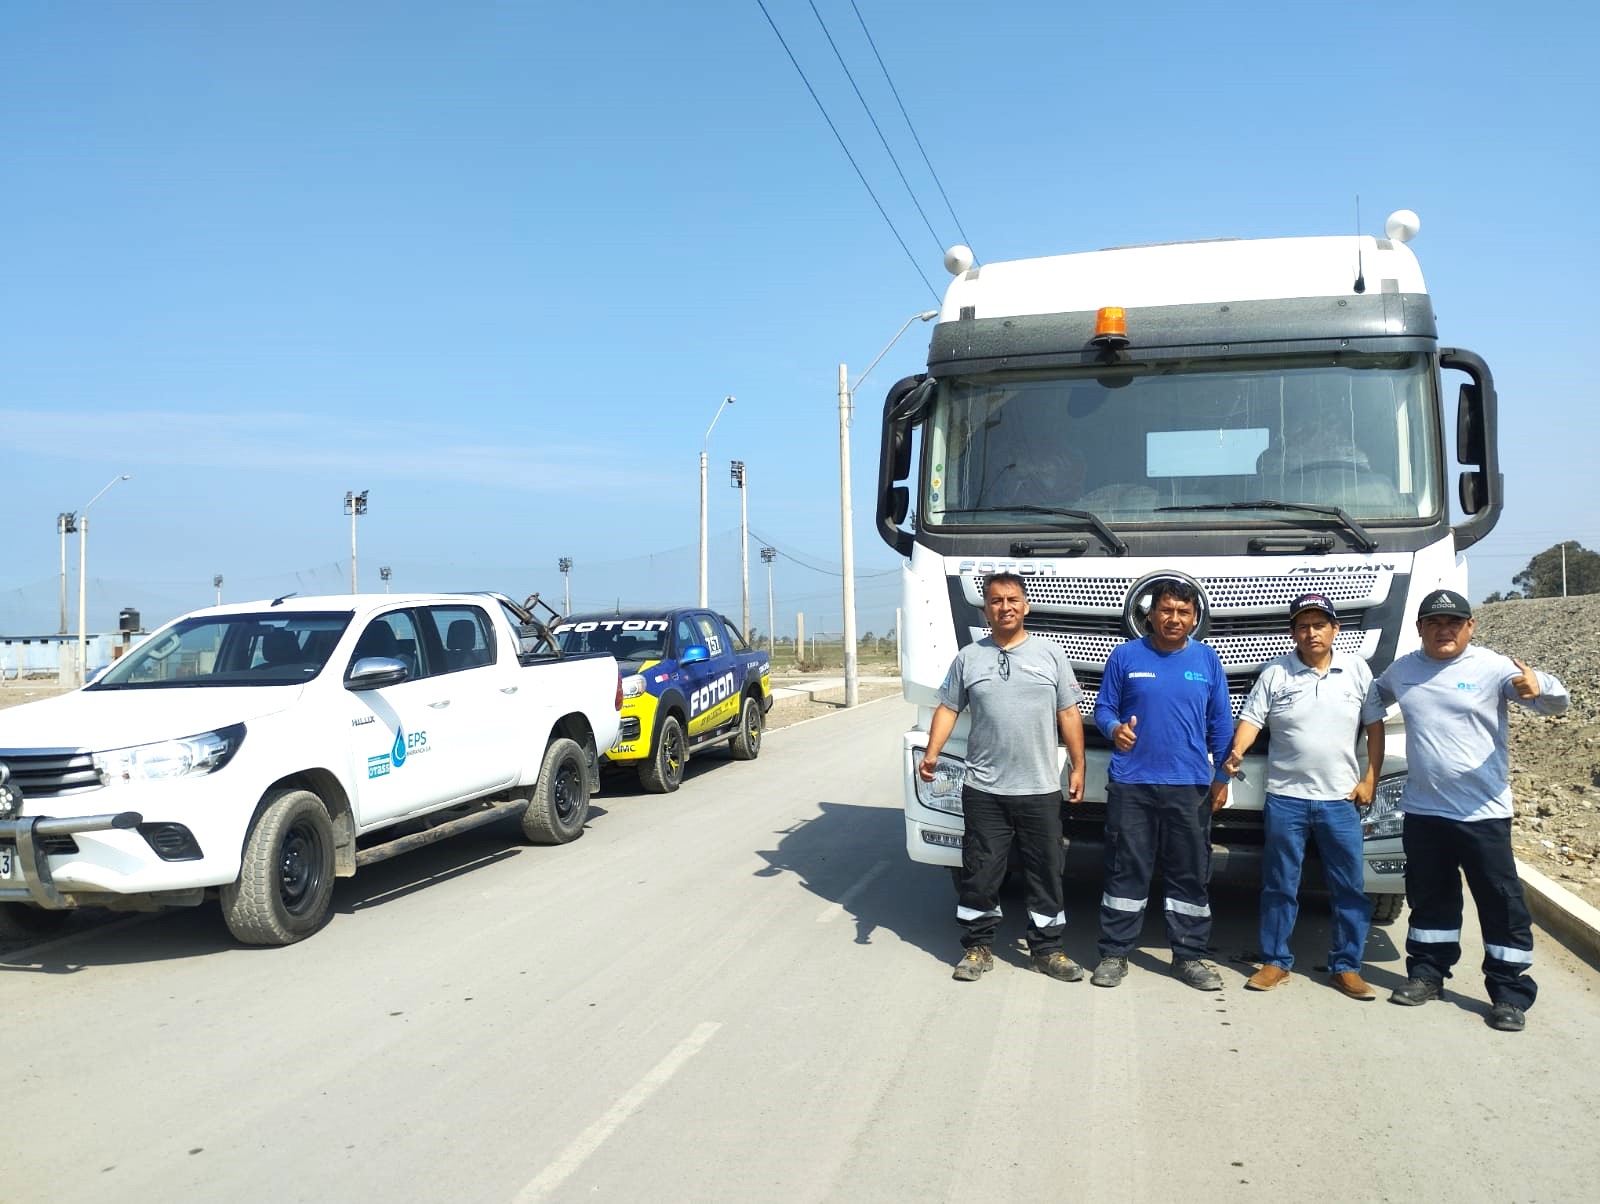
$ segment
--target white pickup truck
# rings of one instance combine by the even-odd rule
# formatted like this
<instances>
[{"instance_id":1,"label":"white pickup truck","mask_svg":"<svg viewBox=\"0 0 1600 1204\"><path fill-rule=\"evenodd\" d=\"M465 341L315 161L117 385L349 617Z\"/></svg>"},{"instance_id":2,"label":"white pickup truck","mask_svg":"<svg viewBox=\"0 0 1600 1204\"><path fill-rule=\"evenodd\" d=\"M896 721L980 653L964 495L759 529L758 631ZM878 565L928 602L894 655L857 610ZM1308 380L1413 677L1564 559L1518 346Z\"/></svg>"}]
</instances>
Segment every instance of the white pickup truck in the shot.
<instances>
[{"instance_id":1,"label":"white pickup truck","mask_svg":"<svg viewBox=\"0 0 1600 1204\"><path fill-rule=\"evenodd\" d=\"M336 876L515 811L531 843L564 844L581 834L598 780L598 753L616 740L622 695L613 657L563 655L531 612L499 594L313 596L212 608L187 615L157 630L83 690L0 712L0 938L35 934L66 909L92 905L124 910L198 904L215 893L230 931L245 944L284 945L312 934L327 920Z\"/></svg>"}]
</instances>

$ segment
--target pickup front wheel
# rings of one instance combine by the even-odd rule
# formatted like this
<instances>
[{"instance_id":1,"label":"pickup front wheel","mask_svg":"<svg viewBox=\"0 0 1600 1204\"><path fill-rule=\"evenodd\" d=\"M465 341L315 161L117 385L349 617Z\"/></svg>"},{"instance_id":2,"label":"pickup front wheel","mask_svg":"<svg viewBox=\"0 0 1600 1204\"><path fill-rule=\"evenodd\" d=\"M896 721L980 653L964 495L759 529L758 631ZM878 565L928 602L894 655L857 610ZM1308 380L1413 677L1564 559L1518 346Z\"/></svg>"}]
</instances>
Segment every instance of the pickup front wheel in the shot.
<instances>
[{"instance_id":1,"label":"pickup front wheel","mask_svg":"<svg viewBox=\"0 0 1600 1204\"><path fill-rule=\"evenodd\" d=\"M545 754L534 793L523 813L521 825L525 838L534 844L565 844L581 836L588 814L589 794L583 749L571 739L559 738L550 744Z\"/></svg>"},{"instance_id":2,"label":"pickup front wheel","mask_svg":"<svg viewBox=\"0 0 1600 1204\"><path fill-rule=\"evenodd\" d=\"M322 799L308 790L289 789L271 792L247 839L238 881L221 887L221 906L227 926L236 939L246 944L280 946L301 940L323 926L330 912L334 878L334 839L330 818Z\"/></svg>"},{"instance_id":3,"label":"pickup front wheel","mask_svg":"<svg viewBox=\"0 0 1600 1204\"><path fill-rule=\"evenodd\" d=\"M676 716L669 715L662 722L649 760L639 767L640 782L646 790L653 793L669 793L677 790L682 780L687 757L687 748L682 725Z\"/></svg>"}]
</instances>

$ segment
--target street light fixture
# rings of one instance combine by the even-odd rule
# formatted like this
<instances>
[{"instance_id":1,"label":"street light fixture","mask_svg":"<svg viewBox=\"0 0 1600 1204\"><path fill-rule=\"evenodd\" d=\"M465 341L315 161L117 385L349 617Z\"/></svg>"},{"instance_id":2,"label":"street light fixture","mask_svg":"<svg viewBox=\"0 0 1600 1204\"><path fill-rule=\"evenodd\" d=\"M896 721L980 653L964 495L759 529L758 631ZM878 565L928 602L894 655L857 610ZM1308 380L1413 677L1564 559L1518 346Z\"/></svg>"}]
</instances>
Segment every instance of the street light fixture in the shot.
<instances>
[{"instance_id":1,"label":"street light fixture","mask_svg":"<svg viewBox=\"0 0 1600 1204\"><path fill-rule=\"evenodd\" d=\"M358 593L356 518L366 514L368 510L368 490L363 490L358 494L348 490L344 502L344 513L351 517L351 594Z\"/></svg>"},{"instance_id":2,"label":"street light fixture","mask_svg":"<svg viewBox=\"0 0 1600 1204\"><path fill-rule=\"evenodd\" d=\"M740 543L742 595L742 633L748 633L750 621L748 569L747 496L745 463L740 460L731 461L731 486L740 490L741 502Z\"/></svg>"},{"instance_id":3,"label":"street light fixture","mask_svg":"<svg viewBox=\"0 0 1600 1204\"><path fill-rule=\"evenodd\" d=\"M222 603L222 590L224 579L223 574L215 574L213 580L213 585L216 592L215 604L219 607Z\"/></svg>"},{"instance_id":4,"label":"street light fixture","mask_svg":"<svg viewBox=\"0 0 1600 1204\"><path fill-rule=\"evenodd\" d=\"M80 681L87 682L86 570L86 549L90 509L106 492L119 482L131 479L131 474L120 474L109 481L78 513L77 524L80 544L78 626L78 669Z\"/></svg>"},{"instance_id":5,"label":"street light fixture","mask_svg":"<svg viewBox=\"0 0 1600 1204\"><path fill-rule=\"evenodd\" d=\"M68 598L66 551L66 535L78 532L77 515L73 512L63 512L58 514L58 533L60 537L60 634L65 636L68 631L67 596Z\"/></svg>"},{"instance_id":6,"label":"street light fixture","mask_svg":"<svg viewBox=\"0 0 1600 1204\"><path fill-rule=\"evenodd\" d=\"M853 561L853 522L850 483L849 427L854 392L912 324L919 321L926 322L938 316L938 310L929 310L910 316L851 386L848 382L847 366L841 363L838 368L838 381L841 493L841 522L844 629L845 707L853 707L858 701L859 683L855 635L856 627Z\"/></svg>"},{"instance_id":7,"label":"street light fixture","mask_svg":"<svg viewBox=\"0 0 1600 1204\"><path fill-rule=\"evenodd\" d=\"M767 569L767 575L769 610L769 660L775 653L774 633L775 629L775 615L773 601L773 593L771 567L776 555L776 549L770 546L763 546L760 551L760 556Z\"/></svg>"},{"instance_id":8,"label":"street light fixture","mask_svg":"<svg viewBox=\"0 0 1600 1204\"><path fill-rule=\"evenodd\" d=\"M384 565L379 568L380 577L384 586L384 591L386 594L390 592L390 581L392 574L391 566Z\"/></svg>"},{"instance_id":9,"label":"street light fixture","mask_svg":"<svg viewBox=\"0 0 1600 1204\"><path fill-rule=\"evenodd\" d=\"M564 597L563 615L569 614L571 609L570 604L570 573L573 563L571 557L561 557L558 561L559 569L563 575Z\"/></svg>"},{"instance_id":10,"label":"street light fixture","mask_svg":"<svg viewBox=\"0 0 1600 1204\"><path fill-rule=\"evenodd\" d=\"M709 437L712 429L726 406L735 402L736 398L730 395L724 397L706 431L699 463L700 505L699 522L699 606L707 606L708 592L707 496L707 472Z\"/></svg>"}]
</instances>

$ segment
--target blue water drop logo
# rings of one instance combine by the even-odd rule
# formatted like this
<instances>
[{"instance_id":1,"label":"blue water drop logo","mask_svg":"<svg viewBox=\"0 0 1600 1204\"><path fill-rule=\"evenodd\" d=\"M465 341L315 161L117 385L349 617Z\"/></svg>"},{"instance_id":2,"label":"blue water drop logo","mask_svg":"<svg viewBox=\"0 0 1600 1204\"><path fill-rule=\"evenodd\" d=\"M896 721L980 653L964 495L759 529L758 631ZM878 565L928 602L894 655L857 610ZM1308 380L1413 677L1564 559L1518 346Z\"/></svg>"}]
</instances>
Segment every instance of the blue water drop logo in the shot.
<instances>
[{"instance_id":1,"label":"blue water drop logo","mask_svg":"<svg viewBox=\"0 0 1600 1204\"><path fill-rule=\"evenodd\" d=\"M392 762L397 768L403 765L406 759L406 737L403 727L398 729L391 753Z\"/></svg>"}]
</instances>

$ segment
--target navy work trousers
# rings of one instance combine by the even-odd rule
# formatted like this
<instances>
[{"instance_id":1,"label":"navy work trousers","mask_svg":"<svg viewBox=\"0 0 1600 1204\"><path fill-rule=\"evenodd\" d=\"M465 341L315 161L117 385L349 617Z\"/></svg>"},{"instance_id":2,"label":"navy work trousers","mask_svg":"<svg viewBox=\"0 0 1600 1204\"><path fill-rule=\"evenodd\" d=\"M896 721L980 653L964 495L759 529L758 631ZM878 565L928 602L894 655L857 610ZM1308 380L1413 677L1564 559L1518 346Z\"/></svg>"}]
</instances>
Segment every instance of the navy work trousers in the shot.
<instances>
[{"instance_id":1,"label":"navy work trousers","mask_svg":"<svg viewBox=\"0 0 1600 1204\"><path fill-rule=\"evenodd\" d=\"M1528 1009L1536 999L1537 985L1527 972L1533 963L1531 921L1512 853L1509 818L1468 822L1407 812L1404 820L1403 845L1407 857L1406 882L1410 914L1406 944L1408 977L1443 982L1462 954L1460 941L1463 906L1461 879L1463 872L1476 904L1485 951L1482 968L1490 1001Z\"/></svg>"},{"instance_id":2,"label":"navy work trousers","mask_svg":"<svg viewBox=\"0 0 1600 1204\"><path fill-rule=\"evenodd\" d=\"M1165 911L1168 939L1176 960L1197 960L1207 956L1212 922L1207 887L1210 869L1210 807L1207 786L1110 783L1107 787L1105 873L1100 914L1100 957L1126 957L1138 941L1155 866L1159 863L1165 885Z\"/></svg>"},{"instance_id":3,"label":"navy work trousers","mask_svg":"<svg viewBox=\"0 0 1600 1204\"><path fill-rule=\"evenodd\" d=\"M962 947L992 946L1002 917L998 896L1007 871L1010 847L1015 839L1022 864L1029 920L1026 939L1034 956L1060 951L1065 927L1061 806L1064 802L1059 790L1040 795L1004 796L964 786L962 793L965 830L957 915L963 930Z\"/></svg>"}]
</instances>

